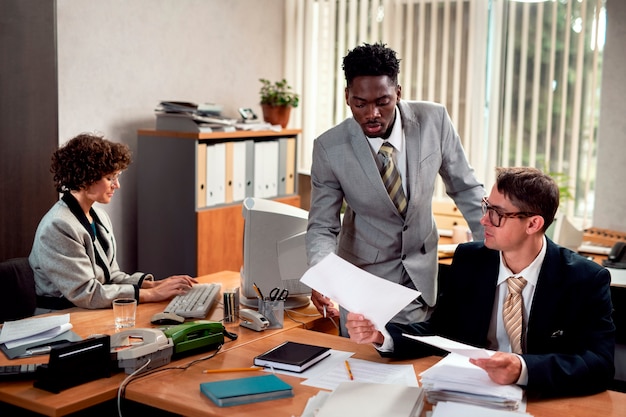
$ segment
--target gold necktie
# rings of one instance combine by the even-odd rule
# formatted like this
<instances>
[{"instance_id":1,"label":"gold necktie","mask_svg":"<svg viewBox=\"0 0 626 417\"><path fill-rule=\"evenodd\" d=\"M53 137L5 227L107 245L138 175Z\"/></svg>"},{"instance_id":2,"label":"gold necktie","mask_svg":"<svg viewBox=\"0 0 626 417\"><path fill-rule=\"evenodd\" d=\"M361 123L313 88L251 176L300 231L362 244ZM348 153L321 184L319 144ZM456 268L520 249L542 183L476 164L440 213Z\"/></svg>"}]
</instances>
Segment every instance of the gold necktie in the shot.
<instances>
[{"instance_id":1,"label":"gold necktie","mask_svg":"<svg viewBox=\"0 0 626 417\"><path fill-rule=\"evenodd\" d=\"M404 218L407 208L407 200L402 187L401 177L394 164L392 156L394 149L390 143L384 142L379 151L379 154L382 164L380 171L383 182L392 201L400 213Z\"/></svg>"},{"instance_id":2,"label":"gold necktie","mask_svg":"<svg viewBox=\"0 0 626 417\"><path fill-rule=\"evenodd\" d=\"M509 292L504 302L503 309L503 315L504 325L510 340L512 353L522 354L523 317L523 307L522 290L528 282L523 278L508 277L507 282Z\"/></svg>"}]
</instances>

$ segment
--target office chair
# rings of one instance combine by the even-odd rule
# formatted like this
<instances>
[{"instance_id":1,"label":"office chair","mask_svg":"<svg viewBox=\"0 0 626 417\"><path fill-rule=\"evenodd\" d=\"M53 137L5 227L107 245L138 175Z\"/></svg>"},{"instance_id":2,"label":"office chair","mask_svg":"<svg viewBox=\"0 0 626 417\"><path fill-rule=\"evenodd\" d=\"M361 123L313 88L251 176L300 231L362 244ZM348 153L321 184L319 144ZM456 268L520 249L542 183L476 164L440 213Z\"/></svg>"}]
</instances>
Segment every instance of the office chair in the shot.
<instances>
[{"instance_id":1,"label":"office chair","mask_svg":"<svg viewBox=\"0 0 626 417\"><path fill-rule=\"evenodd\" d=\"M36 307L36 294L35 289L34 274L27 257L6 260L0 263L0 290L0 322L20 319L34 315Z\"/></svg>"}]
</instances>

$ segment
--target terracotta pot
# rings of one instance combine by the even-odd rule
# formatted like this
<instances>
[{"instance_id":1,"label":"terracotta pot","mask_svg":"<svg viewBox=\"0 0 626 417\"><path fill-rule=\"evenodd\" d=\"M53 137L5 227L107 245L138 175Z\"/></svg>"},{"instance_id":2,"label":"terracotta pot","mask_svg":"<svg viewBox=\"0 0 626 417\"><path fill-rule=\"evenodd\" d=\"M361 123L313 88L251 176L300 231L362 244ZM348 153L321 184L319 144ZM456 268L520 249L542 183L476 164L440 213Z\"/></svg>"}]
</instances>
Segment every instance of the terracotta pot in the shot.
<instances>
[{"instance_id":1,"label":"terracotta pot","mask_svg":"<svg viewBox=\"0 0 626 417\"><path fill-rule=\"evenodd\" d=\"M284 129L287 125L289 121L291 106L273 106L265 104L262 104L263 117L265 121L274 125L279 125Z\"/></svg>"}]
</instances>

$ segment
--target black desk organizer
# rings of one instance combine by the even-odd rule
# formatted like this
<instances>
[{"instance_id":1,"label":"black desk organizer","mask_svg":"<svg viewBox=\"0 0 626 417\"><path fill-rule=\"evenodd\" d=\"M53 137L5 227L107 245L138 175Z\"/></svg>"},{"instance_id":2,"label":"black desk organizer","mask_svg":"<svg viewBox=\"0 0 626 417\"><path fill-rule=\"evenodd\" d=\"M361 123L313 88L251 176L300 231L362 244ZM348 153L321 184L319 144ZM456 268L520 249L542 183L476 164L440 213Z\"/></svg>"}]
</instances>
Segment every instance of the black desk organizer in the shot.
<instances>
[{"instance_id":1,"label":"black desk organizer","mask_svg":"<svg viewBox=\"0 0 626 417\"><path fill-rule=\"evenodd\" d=\"M69 343L52 347L48 364L40 365L36 370L34 386L41 389L55 393L80 384L97 379L111 376L110 335L103 335L76 342Z\"/></svg>"}]
</instances>

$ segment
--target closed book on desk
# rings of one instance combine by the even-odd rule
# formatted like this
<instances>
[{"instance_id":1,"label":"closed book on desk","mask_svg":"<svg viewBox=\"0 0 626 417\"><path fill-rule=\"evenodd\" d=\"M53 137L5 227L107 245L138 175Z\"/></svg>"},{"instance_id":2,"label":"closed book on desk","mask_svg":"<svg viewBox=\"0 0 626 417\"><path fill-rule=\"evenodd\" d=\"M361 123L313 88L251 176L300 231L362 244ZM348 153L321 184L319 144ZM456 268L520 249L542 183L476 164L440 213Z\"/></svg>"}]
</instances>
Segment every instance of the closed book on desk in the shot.
<instances>
[{"instance_id":1,"label":"closed book on desk","mask_svg":"<svg viewBox=\"0 0 626 417\"><path fill-rule=\"evenodd\" d=\"M341 417L348 416L371 417L419 417L423 407L423 390L419 387L392 384L372 383L350 381L341 383L328 397L316 415L316 417Z\"/></svg>"},{"instance_id":2,"label":"closed book on desk","mask_svg":"<svg viewBox=\"0 0 626 417\"><path fill-rule=\"evenodd\" d=\"M294 372L301 372L312 366L330 355L330 348L288 341L254 358L254 365L267 367Z\"/></svg>"},{"instance_id":3,"label":"closed book on desk","mask_svg":"<svg viewBox=\"0 0 626 417\"><path fill-rule=\"evenodd\" d=\"M273 374L266 375L202 383L200 383L200 391L217 405L221 407L231 406L263 401L282 398L293 397L293 392L292 387Z\"/></svg>"}]
</instances>

